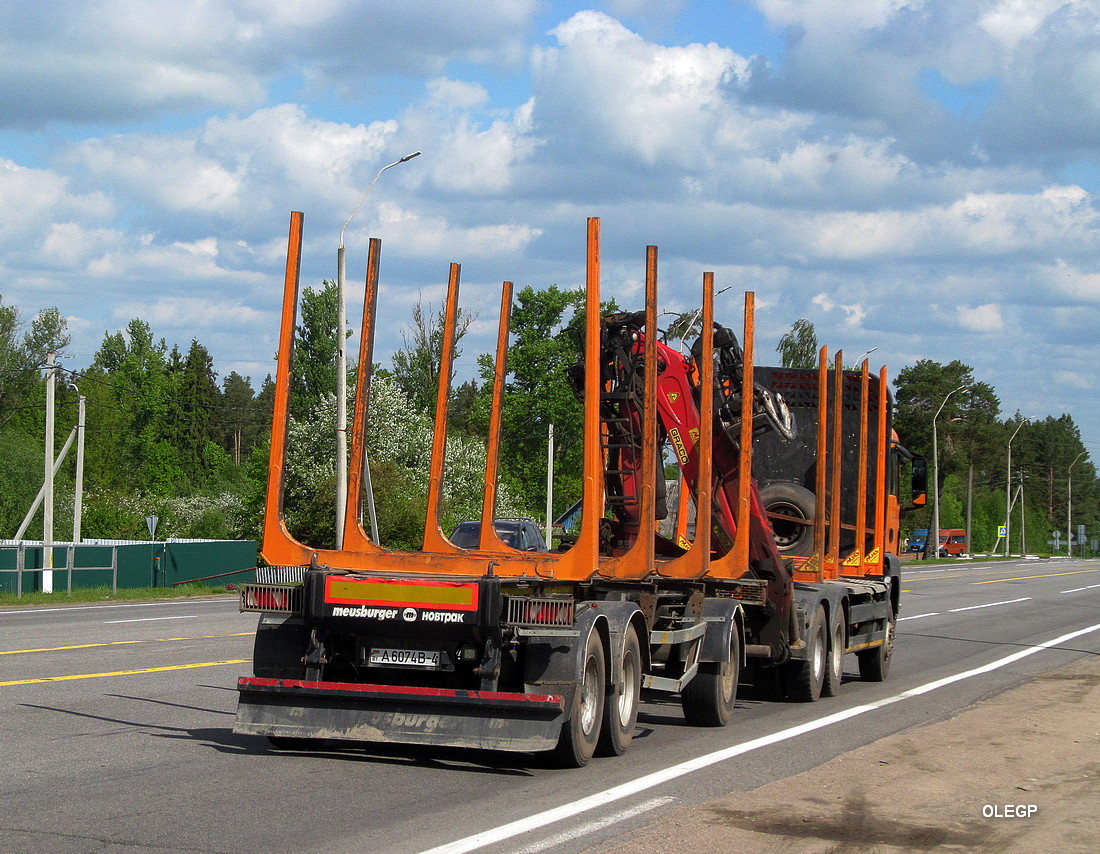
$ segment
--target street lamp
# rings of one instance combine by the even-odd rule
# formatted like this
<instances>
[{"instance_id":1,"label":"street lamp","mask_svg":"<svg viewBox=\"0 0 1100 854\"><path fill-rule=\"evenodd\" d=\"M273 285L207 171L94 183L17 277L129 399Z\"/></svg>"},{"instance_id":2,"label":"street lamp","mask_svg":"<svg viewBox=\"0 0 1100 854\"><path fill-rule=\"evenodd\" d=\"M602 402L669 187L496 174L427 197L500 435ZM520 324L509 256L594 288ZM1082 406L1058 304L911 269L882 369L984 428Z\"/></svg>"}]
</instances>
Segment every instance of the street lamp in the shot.
<instances>
[{"instance_id":1,"label":"street lamp","mask_svg":"<svg viewBox=\"0 0 1100 854\"><path fill-rule=\"evenodd\" d=\"M338 250L337 286L338 290L337 345L338 368L336 401L337 413L336 437L337 443L336 476L336 549L342 549L347 491L347 372L345 275L346 271L344 239L344 233L350 222L367 198L374 185L383 172L420 155L421 151L415 151L380 169L341 229ZM378 536L374 505L373 490L369 482L369 466L365 464L372 529L371 533L376 541Z\"/></svg>"},{"instance_id":2,"label":"street lamp","mask_svg":"<svg viewBox=\"0 0 1100 854\"><path fill-rule=\"evenodd\" d=\"M1022 426L1031 419L1025 416L1021 421L1012 435L1009 440L1007 449L1006 493L1005 549L1004 554L1006 558L1009 556L1009 541L1011 510L1011 460L1012 462L1011 449L1012 443Z\"/></svg>"},{"instance_id":3,"label":"street lamp","mask_svg":"<svg viewBox=\"0 0 1100 854\"><path fill-rule=\"evenodd\" d=\"M929 556L929 544L935 550L931 556L938 557L940 534L939 502L940 486L938 471L938 449L937 420L948 400L953 394L971 388L967 384L954 389L945 396L934 416L932 421L933 443L933 510L932 525L925 542L925 550L926 560Z\"/></svg>"},{"instance_id":4,"label":"street lamp","mask_svg":"<svg viewBox=\"0 0 1100 854\"><path fill-rule=\"evenodd\" d=\"M1073 467L1080 458L1085 455L1086 451L1081 451L1068 468L1067 495L1067 555L1072 558L1072 539L1073 535L1072 526L1072 471Z\"/></svg>"},{"instance_id":5,"label":"street lamp","mask_svg":"<svg viewBox=\"0 0 1100 854\"><path fill-rule=\"evenodd\" d=\"M877 345L876 347L871 348L860 356L855 360L854 365L858 368L867 357L878 349Z\"/></svg>"}]
</instances>

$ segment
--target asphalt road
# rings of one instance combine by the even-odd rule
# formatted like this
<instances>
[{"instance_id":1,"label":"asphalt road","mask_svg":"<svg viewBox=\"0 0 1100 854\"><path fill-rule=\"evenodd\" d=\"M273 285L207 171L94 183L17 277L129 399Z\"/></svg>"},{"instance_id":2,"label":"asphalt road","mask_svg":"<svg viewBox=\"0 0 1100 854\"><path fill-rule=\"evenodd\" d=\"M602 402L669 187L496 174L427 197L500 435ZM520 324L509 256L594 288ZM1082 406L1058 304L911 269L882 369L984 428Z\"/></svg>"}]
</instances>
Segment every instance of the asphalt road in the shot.
<instances>
[{"instance_id":1,"label":"asphalt road","mask_svg":"<svg viewBox=\"0 0 1100 854\"><path fill-rule=\"evenodd\" d=\"M311 754L273 752L263 739L232 734L236 677L248 673L255 616L238 614L234 599L0 611L0 795L0 852L364 852L575 852L594 848L660 816L661 810L699 802L780 780L905 728L945 718L968 705L1088 654L1100 654L1100 561L1043 560L993 564L961 563L923 568L907 563L898 645L888 682L861 683L850 655L840 696L814 704L766 703L745 690L732 725L716 731L686 727L675 699L646 703L636 740L626 755L570 771L551 768L538 757L486 752L354 745Z\"/></svg>"}]
</instances>

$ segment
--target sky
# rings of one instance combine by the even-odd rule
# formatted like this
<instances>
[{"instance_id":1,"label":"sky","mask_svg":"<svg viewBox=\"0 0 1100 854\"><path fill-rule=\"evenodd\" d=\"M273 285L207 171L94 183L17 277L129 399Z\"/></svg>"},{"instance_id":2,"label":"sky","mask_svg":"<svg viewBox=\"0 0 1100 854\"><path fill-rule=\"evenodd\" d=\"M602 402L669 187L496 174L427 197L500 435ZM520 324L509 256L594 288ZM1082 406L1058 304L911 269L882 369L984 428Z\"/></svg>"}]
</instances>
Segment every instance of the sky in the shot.
<instances>
[{"instance_id":1,"label":"sky","mask_svg":"<svg viewBox=\"0 0 1100 854\"><path fill-rule=\"evenodd\" d=\"M423 155L384 172L346 229L350 320L357 326L368 239L383 239L376 360L387 364L419 300L439 308L451 262L462 263L461 305L477 317L462 345L456 375L475 376L475 355L493 350L501 281L537 288L583 284L586 217L601 217L604 297L641 309L646 244L659 246L661 312L698 308L703 271L715 272L717 319L739 329L744 290L756 292L757 362L775 362L778 338L799 318L813 322L821 343L897 372L919 360L962 361L1000 396L1003 417L1072 415L1094 460L1100 453L1100 0L613 0L585 3L516 0L365 2L282 0L0 1L0 297L26 320L54 305L67 320L73 341L63 366L86 368L105 337L138 317L183 352L195 338L211 352L220 378L235 370L258 384L273 371L290 211L305 212L302 287L335 278L339 232L379 170L414 150Z\"/></svg>"}]
</instances>

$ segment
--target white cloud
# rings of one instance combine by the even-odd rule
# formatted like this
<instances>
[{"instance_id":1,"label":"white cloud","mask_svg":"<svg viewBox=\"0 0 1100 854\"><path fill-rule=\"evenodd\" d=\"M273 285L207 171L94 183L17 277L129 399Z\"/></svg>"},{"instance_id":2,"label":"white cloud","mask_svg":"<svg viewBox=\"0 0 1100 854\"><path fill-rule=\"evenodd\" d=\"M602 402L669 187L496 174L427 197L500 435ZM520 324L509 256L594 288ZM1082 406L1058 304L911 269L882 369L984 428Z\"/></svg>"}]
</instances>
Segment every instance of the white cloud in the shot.
<instances>
[{"instance_id":1,"label":"white cloud","mask_svg":"<svg viewBox=\"0 0 1100 854\"><path fill-rule=\"evenodd\" d=\"M1000 0L979 13L978 22L979 26L993 37L1008 50L1015 48L1025 39L1035 35L1050 15L1065 5L1065 0Z\"/></svg>"},{"instance_id":2,"label":"white cloud","mask_svg":"<svg viewBox=\"0 0 1100 854\"><path fill-rule=\"evenodd\" d=\"M175 297L144 301L130 301L117 304L112 310L112 317L122 325L134 317L146 320L154 330L159 328L185 331L185 337L193 334L187 330L204 330L232 325L242 330L255 328L270 319L266 314L246 306L219 299L188 297Z\"/></svg>"},{"instance_id":3,"label":"white cloud","mask_svg":"<svg viewBox=\"0 0 1100 854\"><path fill-rule=\"evenodd\" d=\"M59 221L102 218L113 214L113 208L104 192L94 190L84 194L72 192L67 178L54 172L23 167L9 160L0 159L0 208L8 212L0 221L0 247L14 252L25 253L45 238L52 224Z\"/></svg>"},{"instance_id":4,"label":"white cloud","mask_svg":"<svg viewBox=\"0 0 1100 854\"><path fill-rule=\"evenodd\" d=\"M715 44L666 47L649 43L614 19L598 12L584 10L552 30L561 47L534 51L533 60L537 91L534 120L541 133L551 123L558 133L583 150L580 156L603 159L627 156L647 166L684 167L714 161L706 142L715 140L716 131L733 118L723 92L726 82L744 72L746 60L733 51Z\"/></svg>"},{"instance_id":5,"label":"white cloud","mask_svg":"<svg viewBox=\"0 0 1100 854\"><path fill-rule=\"evenodd\" d=\"M142 119L172 110L247 109L261 105L279 78L302 75L311 87L336 87L349 91L384 75L439 73L451 59L514 67L522 58L522 40L537 9L535 0L480 0L472 5L448 2L394 3L383 0L327 0L323 2L240 3L223 0L195 4L150 0L137 4L121 0L56 4L17 3L0 5L0 125L33 127L62 121L93 122Z\"/></svg>"},{"instance_id":6,"label":"white cloud","mask_svg":"<svg viewBox=\"0 0 1100 854\"><path fill-rule=\"evenodd\" d=\"M811 302L820 307L824 312L831 313L837 308L843 313L844 317L843 325L848 328L858 328L867 315L866 309L858 304L838 304L824 293L814 296Z\"/></svg>"},{"instance_id":7,"label":"white cloud","mask_svg":"<svg viewBox=\"0 0 1100 854\"><path fill-rule=\"evenodd\" d=\"M998 305L991 303L970 308L961 306L958 308L959 322L962 327L968 331L985 333L1000 332L1006 328Z\"/></svg>"},{"instance_id":8,"label":"white cloud","mask_svg":"<svg viewBox=\"0 0 1100 854\"><path fill-rule=\"evenodd\" d=\"M490 224L467 227L458 226L439 216L425 216L384 203L379 210L379 219L389 235L388 241L401 244L403 254L428 258L443 258L518 257L542 232L538 229L524 224Z\"/></svg>"}]
</instances>

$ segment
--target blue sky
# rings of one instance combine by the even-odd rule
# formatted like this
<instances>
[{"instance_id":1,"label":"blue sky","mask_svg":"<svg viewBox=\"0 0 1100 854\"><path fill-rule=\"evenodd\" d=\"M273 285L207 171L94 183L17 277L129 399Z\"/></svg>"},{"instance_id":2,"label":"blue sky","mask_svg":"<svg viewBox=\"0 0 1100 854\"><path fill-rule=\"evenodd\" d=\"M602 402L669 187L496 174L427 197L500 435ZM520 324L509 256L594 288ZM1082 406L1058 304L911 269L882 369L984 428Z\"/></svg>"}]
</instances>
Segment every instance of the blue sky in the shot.
<instances>
[{"instance_id":1,"label":"blue sky","mask_svg":"<svg viewBox=\"0 0 1100 854\"><path fill-rule=\"evenodd\" d=\"M737 326L742 290L757 292L758 360L770 360L778 337L799 317L814 322L821 342L855 356L872 348L893 373L920 359L961 360L998 390L1004 415L1073 415L1091 452L1100 450L1097 364L1100 360L1100 5L1094 0L756 0L752 2L625 0L591 3L484 0L480 2L61 2L0 4L0 297L30 319L41 307L58 306L74 335L68 366L86 366L104 337L139 316L171 345L197 339L210 349L222 377L233 369L258 381L272 369L289 211L307 214L303 285L334 277L339 229L380 167L415 149L424 155L385 174L347 231L350 281L361 281L368 237L383 238L381 308L387 319L375 349L382 362L398 346L417 298L438 304L451 261L463 263L463 304L479 316L464 344L459 373L472 373L475 354L490 351L501 280L538 288L582 283L585 217L603 217L605 291L625 306L639 303L645 244L660 246L662 309L696 307L702 271L716 272L719 318Z\"/></svg>"}]
</instances>

